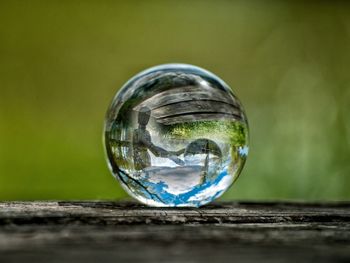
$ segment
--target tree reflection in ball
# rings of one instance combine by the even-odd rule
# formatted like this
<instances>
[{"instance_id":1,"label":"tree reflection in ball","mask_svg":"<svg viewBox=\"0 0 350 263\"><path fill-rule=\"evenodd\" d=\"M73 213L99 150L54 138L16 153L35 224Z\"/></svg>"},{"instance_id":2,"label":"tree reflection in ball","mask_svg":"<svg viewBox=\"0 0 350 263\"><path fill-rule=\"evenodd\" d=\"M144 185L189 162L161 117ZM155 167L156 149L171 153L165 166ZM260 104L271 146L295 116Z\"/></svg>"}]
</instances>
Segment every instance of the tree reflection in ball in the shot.
<instances>
[{"instance_id":1,"label":"tree reflection in ball","mask_svg":"<svg viewBox=\"0 0 350 263\"><path fill-rule=\"evenodd\" d=\"M226 83L213 74L205 70L194 66L182 64L168 64L151 68L135 76L122 87L113 100L107 112L105 124L104 138L109 167L122 186L131 196L148 205L155 206L192 206L197 207L208 203L222 195L238 177L244 165L248 151L248 129L247 120L242 105Z\"/></svg>"}]
</instances>

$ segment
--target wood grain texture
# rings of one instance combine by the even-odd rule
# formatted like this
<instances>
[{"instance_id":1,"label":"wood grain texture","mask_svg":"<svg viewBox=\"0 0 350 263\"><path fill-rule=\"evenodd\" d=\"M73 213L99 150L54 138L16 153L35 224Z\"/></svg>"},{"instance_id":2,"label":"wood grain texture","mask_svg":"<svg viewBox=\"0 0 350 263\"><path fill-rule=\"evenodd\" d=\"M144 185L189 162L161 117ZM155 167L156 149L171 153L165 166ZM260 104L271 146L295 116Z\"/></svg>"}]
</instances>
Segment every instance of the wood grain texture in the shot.
<instances>
[{"instance_id":1,"label":"wood grain texture","mask_svg":"<svg viewBox=\"0 0 350 263\"><path fill-rule=\"evenodd\" d=\"M208 85L200 86L197 85L193 86L186 86L174 88L170 90L161 92L145 100L132 109L138 111L143 107L148 107L151 111L151 116L155 118L156 121L165 125L169 125L191 121L228 120L244 120L243 111L237 99L234 95L219 89L213 88Z\"/></svg>"},{"instance_id":2,"label":"wood grain texture","mask_svg":"<svg viewBox=\"0 0 350 263\"><path fill-rule=\"evenodd\" d=\"M281 203L269 202L265 203L243 202L216 203L198 209L184 208L151 208L130 202L117 202L86 201L82 202L0 202L0 262L94 262L98 261L109 262L222 262L311 262L350 262L350 203Z\"/></svg>"}]
</instances>

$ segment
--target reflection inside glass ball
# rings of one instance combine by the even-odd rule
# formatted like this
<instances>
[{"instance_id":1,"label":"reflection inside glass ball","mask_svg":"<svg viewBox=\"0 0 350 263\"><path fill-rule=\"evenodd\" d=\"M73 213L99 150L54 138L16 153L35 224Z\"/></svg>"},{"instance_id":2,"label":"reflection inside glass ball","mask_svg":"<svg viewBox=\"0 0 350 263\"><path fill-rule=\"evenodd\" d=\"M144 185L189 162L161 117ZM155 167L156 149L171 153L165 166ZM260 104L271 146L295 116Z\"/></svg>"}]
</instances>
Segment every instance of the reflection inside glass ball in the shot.
<instances>
[{"instance_id":1,"label":"reflection inside glass ball","mask_svg":"<svg viewBox=\"0 0 350 263\"><path fill-rule=\"evenodd\" d=\"M113 100L106 116L104 139L109 166L113 174L129 194L143 203L154 206L201 206L217 198L225 192L238 176L243 167L248 151L248 129L246 116L240 102L225 83L213 74L198 67L181 64L169 64L152 68L137 75L125 84Z\"/></svg>"}]
</instances>

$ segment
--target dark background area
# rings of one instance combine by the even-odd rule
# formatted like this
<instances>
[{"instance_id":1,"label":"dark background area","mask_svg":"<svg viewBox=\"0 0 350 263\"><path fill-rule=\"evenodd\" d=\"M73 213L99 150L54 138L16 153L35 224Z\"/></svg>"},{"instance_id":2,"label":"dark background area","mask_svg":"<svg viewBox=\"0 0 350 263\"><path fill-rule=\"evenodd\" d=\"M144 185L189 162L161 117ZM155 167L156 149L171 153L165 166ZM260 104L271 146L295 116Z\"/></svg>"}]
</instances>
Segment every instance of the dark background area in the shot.
<instances>
[{"instance_id":1,"label":"dark background area","mask_svg":"<svg viewBox=\"0 0 350 263\"><path fill-rule=\"evenodd\" d=\"M145 68L159 64L177 62L193 64L210 70L229 84L245 106L250 126L250 151L246 166L236 184L224 195L224 199L274 199L341 200L350 198L350 124L349 120L350 106L350 3L345 1L61 1L0 1L0 200L49 199L115 199L127 196L108 171L102 145L102 131L105 112L112 98L120 87L132 76Z\"/></svg>"}]
</instances>

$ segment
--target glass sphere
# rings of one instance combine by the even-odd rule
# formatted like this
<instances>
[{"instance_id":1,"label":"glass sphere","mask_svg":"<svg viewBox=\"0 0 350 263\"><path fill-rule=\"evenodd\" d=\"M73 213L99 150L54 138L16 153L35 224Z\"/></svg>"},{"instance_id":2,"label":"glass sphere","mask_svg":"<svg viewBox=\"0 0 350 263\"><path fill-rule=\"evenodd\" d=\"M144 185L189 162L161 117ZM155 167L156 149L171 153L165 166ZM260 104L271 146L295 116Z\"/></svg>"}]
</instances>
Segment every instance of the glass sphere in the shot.
<instances>
[{"instance_id":1,"label":"glass sphere","mask_svg":"<svg viewBox=\"0 0 350 263\"><path fill-rule=\"evenodd\" d=\"M222 195L238 177L244 165L248 151L248 127L246 115L240 102L226 83L210 72L195 66L183 64L167 64L154 67L140 73L128 81L119 91L114 98L107 112L104 130L104 140L108 163L114 177L118 179L125 190L133 197L145 204L152 206L159 206L178 207L182 206L197 207L208 203Z\"/></svg>"}]
</instances>

